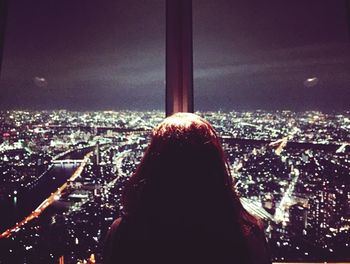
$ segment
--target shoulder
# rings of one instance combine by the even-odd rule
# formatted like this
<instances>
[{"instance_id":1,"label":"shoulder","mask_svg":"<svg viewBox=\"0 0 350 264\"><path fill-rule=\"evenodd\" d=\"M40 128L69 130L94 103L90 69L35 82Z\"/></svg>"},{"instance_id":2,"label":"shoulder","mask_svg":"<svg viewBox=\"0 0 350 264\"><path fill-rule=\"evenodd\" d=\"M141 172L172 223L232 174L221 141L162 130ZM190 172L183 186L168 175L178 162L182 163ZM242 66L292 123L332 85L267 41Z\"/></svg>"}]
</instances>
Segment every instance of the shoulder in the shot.
<instances>
[{"instance_id":1,"label":"shoulder","mask_svg":"<svg viewBox=\"0 0 350 264\"><path fill-rule=\"evenodd\" d=\"M119 228L121 224L122 220L122 217L120 217L115 220L114 221L111 226L110 229L110 231L108 231L113 233L116 232Z\"/></svg>"},{"instance_id":2,"label":"shoulder","mask_svg":"<svg viewBox=\"0 0 350 264\"><path fill-rule=\"evenodd\" d=\"M115 260L114 251L116 240L116 238L122 222L122 217L118 218L113 222L108 231L104 241L103 253L103 257L104 261L103 262L104 264L108 264L113 263L113 260Z\"/></svg>"},{"instance_id":3,"label":"shoulder","mask_svg":"<svg viewBox=\"0 0 350 264\"><path fill-rule=\"evenodd\" d=\"M247 240L248 245L251 251L252 255L254 261L259 261L256 263L266 264L270 264L271 262L271 255L270 251L265 235L263 226L258 225L254 224L250 224L245 227L246 228L245 233Z\"/></svg>"},{"instance_id":4,"label":"shoulder","mask_svg":"<svg viewBox=\"0 0 350 264\"><path fill-rule=\"evenodd\" d=\"M122 217L118 218L113 222L108 231L105 240L105 245L110 245L114 243L116 238L120 232L120 228L122 223Z\"/></svg>"},{"instance_id":5,"label":"shoulder","mask_svg":"<svg viewBox=\"0 0 350 264\"><path fill-rule=\"evenodd\" d=\"M122 222L122 218L121 217L114 220L114 221L110 227L109 228L107 232L106 239L106 241L109 241L120 228L121 222Z\"/></svg>"},{"instance_id":6,"label":"shoulder","mask_svg":"<svg viewBox=\"0 0 350 264\"><path fill-rule=\"evenodd\" d=\"M113 241L117 239L122 231L125 220L124 218L120 217L114 220L114 221L109 228L109 229L106 236L106 241L112 242Z\"/></svg>"}]
</instances>

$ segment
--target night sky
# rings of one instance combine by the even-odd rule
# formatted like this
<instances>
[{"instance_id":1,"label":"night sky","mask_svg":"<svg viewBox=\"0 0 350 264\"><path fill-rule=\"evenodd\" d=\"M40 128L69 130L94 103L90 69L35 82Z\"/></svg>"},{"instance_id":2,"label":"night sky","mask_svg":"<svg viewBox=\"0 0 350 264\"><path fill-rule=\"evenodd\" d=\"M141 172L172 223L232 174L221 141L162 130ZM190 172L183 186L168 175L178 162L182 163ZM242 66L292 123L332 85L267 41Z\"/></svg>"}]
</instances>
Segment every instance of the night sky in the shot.
<instances>
[{"instance_id":1,"label":"night sky","mask_svg":"<svg viewBox=\"0 0 350 264\"><path fill-rule=\"evenodd\" d=\"M32 1L10 0L9 5L5 44L0 84L0 109L56 109L93 110L120 109L141 110L164 109L165 83L165 0L38 0ZM251 110L255 109L330 110L350 110L350 41L346 0L295 0L291 1L271 0L266 1L232 0L193 0L194 38L195 110Z\"/></svg>"}]
</instances>

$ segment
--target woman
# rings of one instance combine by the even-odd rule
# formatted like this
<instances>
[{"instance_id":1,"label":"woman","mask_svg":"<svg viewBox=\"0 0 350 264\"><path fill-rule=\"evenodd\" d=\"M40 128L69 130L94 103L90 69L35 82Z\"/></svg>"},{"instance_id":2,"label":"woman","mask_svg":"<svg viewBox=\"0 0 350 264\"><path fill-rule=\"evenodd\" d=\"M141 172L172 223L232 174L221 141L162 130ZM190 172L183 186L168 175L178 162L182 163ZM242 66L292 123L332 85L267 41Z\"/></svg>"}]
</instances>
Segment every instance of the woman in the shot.
<instances>
[{"instance_id":1,"label":"woman","mask_svg":"<svg viewBox=\"0 0 350 264\"><path fill-rule=\"evenodd\" d=\"M233 181L219 140L212 126L205 120L195 114L185 113L177 113L165 119L159 126L154 129L151 142L139 166L125 188L123 196L123 203L126 214L114 222L107 236L105 247L104 263L235 263L239 264L262 263L271 263L265 239L258 220L246 212L233 188Z\"/></svg>"}]
</instances>

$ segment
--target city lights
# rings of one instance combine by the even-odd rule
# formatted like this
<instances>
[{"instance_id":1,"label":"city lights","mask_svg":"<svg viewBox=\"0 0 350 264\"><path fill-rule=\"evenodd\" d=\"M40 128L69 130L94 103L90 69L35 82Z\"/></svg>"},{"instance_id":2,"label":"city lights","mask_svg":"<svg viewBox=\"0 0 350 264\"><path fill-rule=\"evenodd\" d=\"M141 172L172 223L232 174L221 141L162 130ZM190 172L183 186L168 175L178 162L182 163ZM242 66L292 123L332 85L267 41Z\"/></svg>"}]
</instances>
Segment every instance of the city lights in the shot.
<instances>
[{"instance_id":1,"label":"city lights","mask_svg":"<svg viewBox=\"0 0 350 264\"><path fill-rule=\"evenodd\" d=\"M149 141L151 129L163 119L163 113L158 111L142 112L127 111L123 112L104 111L96 112L72 112L62 111L5 111L0 113L0 126L2 138L0 146L1 179L0 186L0 202L9 208L8 217L1 222L2 232L0 261L12 263L21 262L25 259L30 263L46 263L53 260L68 263L100 263L102 256L102 244L107 231L114 219L122 214L121 194L126 183L138 164ZM350 260L349 251L350 220L349 207L350 201L349 112L330 114L319 112L263 111L259 110L251 112L243 111L198 113L210 121L220 135L243 206L250 212L263 220L266 234L275 261L299 261Z\"/></svg>"}]
</instances>

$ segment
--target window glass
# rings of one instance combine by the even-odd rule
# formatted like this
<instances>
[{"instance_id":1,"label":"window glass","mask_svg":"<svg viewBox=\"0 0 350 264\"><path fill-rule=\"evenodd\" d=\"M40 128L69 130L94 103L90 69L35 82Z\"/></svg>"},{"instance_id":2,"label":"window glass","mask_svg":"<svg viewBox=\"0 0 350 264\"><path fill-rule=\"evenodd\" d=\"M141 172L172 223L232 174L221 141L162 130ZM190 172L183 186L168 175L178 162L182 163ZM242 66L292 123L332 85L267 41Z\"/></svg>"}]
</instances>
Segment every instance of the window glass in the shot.
<instances>
[{"instance_id":1,"label":"window glass","mask_svg":"<svg viewBox=\"0 0 350 264\"><path fill-rule=\"evenodd\" d=\"M7 18L0 87L0 207L2 211L0 222L0 263L72 263L101 262L101 246L107 230L120 211L120 188L135 168L147 142L150 129L164 117L165 87L165 48L165 2L160 0L94 1L37 0L33 1L9 1Z\"/></svg>"},{"instance_id":2,"label":"window glass","mask_svg":"<svg viewBox=\"0 0 350 264\"><path fill-rule=\"evenodd\" d=\"M349 168L350 163L349 142L350 117L349 96L350 74L349 15L344 1L265 1L194 0L194 92L195 108L214 125L221 135L236 183L236 189L241 195L243 204L249 212L263 219L266 233L274 260L280 262L299 262L350 261L350 206Z\"/></svg>"}]
</instances>

